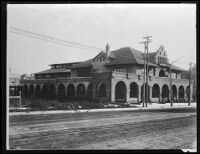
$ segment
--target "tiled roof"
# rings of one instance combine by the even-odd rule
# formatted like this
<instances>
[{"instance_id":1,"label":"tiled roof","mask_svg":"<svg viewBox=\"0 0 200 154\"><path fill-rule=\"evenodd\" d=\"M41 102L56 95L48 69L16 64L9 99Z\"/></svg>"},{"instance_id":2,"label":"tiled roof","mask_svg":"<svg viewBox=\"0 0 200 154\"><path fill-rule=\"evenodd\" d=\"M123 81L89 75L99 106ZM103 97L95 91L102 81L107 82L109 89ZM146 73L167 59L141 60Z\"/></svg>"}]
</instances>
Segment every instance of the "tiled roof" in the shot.
<instances>
[{"instance_id":1,"label":"tiled roof","mask_svg":"<svg viewBox=\"0 0 200 154\"><path fill-rule=\"evenodd\" d=\"M65 68L58 68L54 69L50 69L36 73L35 72L36 76L38 74L48 74L57 73L61 73L70 72L70 70Z\"/></svg>"},{"instance_id":2,"label":"tiled roof","mask_svg":"<svg viewBox=\"0 0 200 154\"><path fill-rule=\"evenodd\" d=\"M142 53L142 52L132 48L128 47L123 47L125 48L121 48L117 50L111 52L111 54L114 54L115 56L115 58L114 59L110 59L110 61L106 64L104 64L108 66L111 65L130 64L144 64L144 53ZM158 65L151 62L149 62L149 65L152 66L158 66Z\"/></svg>"},{"instance_id":3,"label":"tiled roof","mask_svg":"<svg viewBox=\"0 0 200 154\"><path fill-rule=\"evenodd\" d=\"M132 64L144 64L144 53L133 48L128 47L124 47L117 50L111 51L110 54L115 58L110 58L109 62L103 65L110 66L115 65ZM72 66L66 67L70 69L79 68L85 68L92 67L92 63L95 58L82 62L72 63L62 63L65 64L73 64ZM174 70L183 71L185 70L174 65L171 66L171 68ZM38 73L40 74L49 73L49 71L55 74L54 69L48 70L41 72ZM160 66L153 62L149 61L149 66L160 67ZM150 52L149 55L149 57L153 57L158 53L156 52ZM96 57L102 53L102 52L95 56ZM59 69L55 69L55 71L57 72L56 70L60 70ZM166 64L164 67L168 67ZM59 71L62 72L62 69ZM66 70L65 68L64 72Z\"/></svg>"},{"instance_id":4,"label":"tiled roof","mask_svg":"<svg viewBox=\"0 0 200 154\"><path fill-rule=\"evenodd\" d=\"M81 62L71 62L69 63L63 63L51 64L48 66L57 65L71 65L76 64Z\"/></svg>"},{"instance_id":5,"label":"tiled roof","mask_svg":"<svg viewBox=\"0 0 200 154\"><path fill-rule=\"evenodd\" d=\"M172 70L185 71L185 70L181 68L174 65L171 65L171 68Z\"/></svg>"},{"instance_id":6,"label":"tiled roof","mask_svg":"<svg viewBox=\"0 0 200 154\"><path fill-rule=\"evenodd\" d=\"M149 52L149 57L153 57L156 56L157 52L151 52L150 54Z\"/></svg>"}]
</instances>

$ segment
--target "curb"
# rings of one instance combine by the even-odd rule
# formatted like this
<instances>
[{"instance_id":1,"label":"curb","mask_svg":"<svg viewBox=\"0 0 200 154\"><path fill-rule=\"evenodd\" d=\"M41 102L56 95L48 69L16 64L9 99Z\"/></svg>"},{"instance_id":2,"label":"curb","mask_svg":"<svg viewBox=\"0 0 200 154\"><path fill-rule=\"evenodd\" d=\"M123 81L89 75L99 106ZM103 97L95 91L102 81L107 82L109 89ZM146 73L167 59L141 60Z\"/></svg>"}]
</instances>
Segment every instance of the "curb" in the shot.
<instances>
[{"instance_id":1,"label":"curb","mask_svg":"<svg viewBox=\"0 0 200 154\"><path fill-rule=\"evenodd\" d=\"M103 109L99 109L83 110L76 110L78 111L71 110L65 111L67 110L50 111L38 111L22 112L11 112L10 111L9 116L26 115L36 115L49 114L53 114L70 113L79 113L96 112L100 112L117 111L148 111L165 110L184 109L196 109L196 106L175 106L177 107L171 106L160 106L162 107L158 106L160 107L152 107L148 108L144 107L128 108L117 108Z\"/></svg>"}]
</instances>

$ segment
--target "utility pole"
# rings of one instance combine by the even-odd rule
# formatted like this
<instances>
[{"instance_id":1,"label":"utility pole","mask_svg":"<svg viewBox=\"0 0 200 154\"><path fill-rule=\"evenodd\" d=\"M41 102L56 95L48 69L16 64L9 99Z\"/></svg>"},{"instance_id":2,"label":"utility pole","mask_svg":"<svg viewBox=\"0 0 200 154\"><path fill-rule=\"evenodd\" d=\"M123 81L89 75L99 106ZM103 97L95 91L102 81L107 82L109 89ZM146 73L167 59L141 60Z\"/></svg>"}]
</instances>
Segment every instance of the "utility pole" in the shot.
<instances>
[{"instance_id":1,"label":"utility pole","mask_svg":"<svg viewBox=\"0 0 200 154\"><path fill-rule=\"evenodd\" d=\"M143 94L143 101L142 99L143 105L144 108L145 104L145 84L146 80L145 82L146 78L146 47L147 43L145 42L139 42L143 44L144 44L145 48L144 49L144 68L143 81L143 91L142 96Z\"/></svg>"},{"instance_id":2,"label":"utility pole","mask_svg":"<svg viewBox=\"0 0 200 154\"><path fill-rule=\"evenodd\" d=\"M190 106L191 102L191 73L192 63L188 64L190 65L189 76L189 95L188 106Z\"/></svg>"},{"instance_id":3,"label":"utility pole","mask_svg":"<svg viewBox=\"0 0 200 154\"><path fill-rule=\"evenodd\" d=\"M149 57L148 50L148 46L151 41L150 38L152 38L152 36L147 36L142 38L146 39L146 47L147 55L146 60L147 58L146 71L146 108L149 100L149 88L148 84L149 76L149 70L148 65Z\"/></svg>"},{"instance_id":4,"label":"utility pole","mask_svg":"<svg viewBox=\"0 0 200 154\"><path fill-rule=\"evenodd\" d=\"M169 64L168 64L170 75L170 90L169 94L170 92L170 98L169 96L170 100L170 105L173 106L172 93L172 78L171 73L172 75L171 68L172 64L184 57L184 56L181 57L175 60ZM178 95L178 94L177 93L177 95Z\"/></svg>"}]
</instances>

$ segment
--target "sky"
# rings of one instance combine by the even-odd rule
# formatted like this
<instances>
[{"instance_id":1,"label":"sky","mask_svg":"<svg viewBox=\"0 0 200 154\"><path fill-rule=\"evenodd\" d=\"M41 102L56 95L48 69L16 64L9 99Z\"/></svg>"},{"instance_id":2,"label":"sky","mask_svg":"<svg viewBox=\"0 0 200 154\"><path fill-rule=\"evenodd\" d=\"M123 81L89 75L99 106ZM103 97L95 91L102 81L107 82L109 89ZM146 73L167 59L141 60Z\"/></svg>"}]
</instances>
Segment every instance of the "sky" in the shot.
<instances>
[{"instance_id":1,"label":"sky","mask_svg":"<svg viewBox=\"0 0 200 154\"><path fill-rule=\"evenodd\" d=\"M58 63L63 63L81 61L87 60L96 56L101 51L100 49L105 50L106 44L109 43L111 51L124 47L130 47L144 52L144 45L139 43L145 40L142 38L147 35L152 36L149 46L149 52L155 52L162 44L166 50L170 63L181 57L183 57L173 64L184 69L189 69L189 62L196 63L196 4L9 4L7 8L7 69L10 68L11 72L22 74L30 74L39 72L51 68L47 65ZM91 46L97 48L80 48L80 46L76 46L64 43L55 43L52 41L47 41L32 36L36 33L44 36ZM20 32L15 30L20 28ZM21 33L25 31L29 33Z\"/></svg>"}]
</instances>

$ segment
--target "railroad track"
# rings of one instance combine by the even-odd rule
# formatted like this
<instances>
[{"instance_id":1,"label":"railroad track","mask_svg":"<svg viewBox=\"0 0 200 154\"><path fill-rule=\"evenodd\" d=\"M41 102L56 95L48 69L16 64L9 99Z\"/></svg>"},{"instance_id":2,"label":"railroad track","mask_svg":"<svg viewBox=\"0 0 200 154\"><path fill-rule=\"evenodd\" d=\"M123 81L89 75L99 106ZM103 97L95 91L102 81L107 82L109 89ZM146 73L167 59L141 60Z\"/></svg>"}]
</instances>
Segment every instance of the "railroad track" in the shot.
<instances>
[{"instance_id":1,"label":"railroad track","mask_svg":"<svg viewBox=\"0 0 200 154\"><path fill-rule=\"evenodd\" d=\"M70 135L85 134L92 134L96 133L97 134L100 132L109 132L109 130L112 132L117 132L116 128L122 129L122 131L131 131L132 133L132 137L140 135L145 135L148 131L152 132L151 131L155 132L153 131L157 130L162 131L166 131L166 127L167 129L171 129L171 123L175 124L174 125L173 127L178 128L182 126L193 124L190 120L189 121L189 123L183 123L182 124L183 120L187 120L196 117L194 116L196 115L192 115L190 116L178 118L165 119L164 122L165 122L163 125L163 120L152 120L144 122L131 123L115 124L111 124L103 125L103 129L102 126L98 126L83 128L70 129L59 131L55 131L50 133L50 134L45 135L39 134L42 136L29 136L31 137L24 136L24 138L16 138L10 139L10 143L14 145L18 144L16 145L24 146L31 143L34 143L34 139L38 141L47 139L51 138L55 138L59 136L62 138L66 138L70 136ZM134 128L134 130L131 129ZM164 124L164 128L163 126Z\"/></svg>"},{"instance_id":2,"label":"railroad track","mask_svg":"<svg viewBox=\"0 0 200 154\"><path fill-rule=\"evenodd\" d=\"M59 122L66 121L66 118L62 118L52 119L54 120L50 119L48 120L44 119L46 120L42 119L36 120L35 119L31 121L29 120L32 118L27 118L29 119L25 119L25 121L22 121L16 122L16 119L15 122L11 122L15 120L11 120L9 124L10 126L19 125L24 125L37 123L41 123L56 122L54 121L59 120ZM113 117L127 115L127 113L123 113L119 114L110 114L102 115L98 114L94 117L89 118L91 119L107 118L111 118ZM88 115L82 115L80 119L79 117L79 120L86 120L88 119ZM140 113L134 113L134 116L131 112L130 114L132 117L139 116L142 114ZM75 118L72 117L71 119L67 119L67 121L73 121L77 119L78 118L73 117ZM155 113L150 112L147 114L146 112L145 115L151 115ZM52 115L51 116L52 118Z\"/></svg>"}]
</instances>

